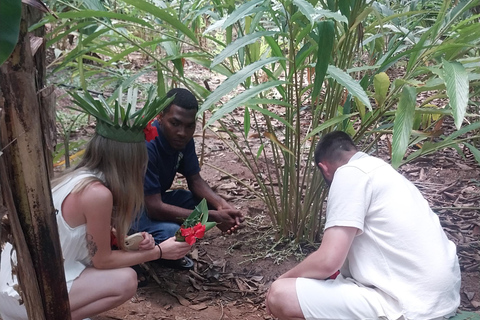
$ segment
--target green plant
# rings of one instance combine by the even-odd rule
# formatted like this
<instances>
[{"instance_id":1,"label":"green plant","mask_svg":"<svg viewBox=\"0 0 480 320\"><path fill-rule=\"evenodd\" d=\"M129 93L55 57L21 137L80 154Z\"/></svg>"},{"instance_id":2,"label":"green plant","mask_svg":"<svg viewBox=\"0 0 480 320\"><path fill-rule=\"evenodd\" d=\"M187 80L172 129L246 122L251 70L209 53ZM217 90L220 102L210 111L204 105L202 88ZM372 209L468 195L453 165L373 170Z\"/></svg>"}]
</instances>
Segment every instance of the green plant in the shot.
<instances>
[{"instance_id":1,"label":"green plant","mask_svg":"<svg viewBox=\"0 0 480 320\"><path fill-rule=\"evenodd\" d=\"M397 167L422 155L432 153L447 147L460 145L467 141L478 139L479 115L467 113L469 101L478 88L480 72L479 59L471 54L480 44L480 31L476 26L477 15L472 15L469 10L480 3L480 1L461 1L456 7L450 1L436 2L437 11L420 12L416 11L401 13L402 17L414 16L418 20L418 14L436 17L434 23L426 27L419 27L415 21L405 29L397 26L394 39L381 55L375 65L377 74L367 80L374 83L372 95L376 101L377 108L368 112L358 103L362 123L361 129L357 131L356 137L360 138L369 130L378 138L383 134L392 134L392 164ZM375 29L383 30L386 23L394 22L400 15L390 14L379 18L367 28L366 33L372 34ZM402 77L392 81L383 72L391 66L403 62L405 66ZM453 117L457 132L449 136L444 136L441 131L441 123L447 115ZM423 144L422 148L404 159L408 146ZM421 104L417 104L417 97L421 94L428 97ZM466 117L474 121L460 131ZM435 99L446 99L450 100L439 105L434 103ZM469 137L457 139L460 135L470 133Z\"/></svg>"},{"instance_id":2,"label":"green plant","mask_svg":"<svg viewBox=\"0 0 480 320\"><path fill-rule=\"evenodd\" d=\"M86 115L82 113L72 112L61 110L57 110L56 115L56 119L60 129L58 132L61 136L63 143L56 146L54 158L54 163L59 160L63 155L65 164L66 169L70 167L70 151L72 146L70 139L71 133L84 123L86 119ZM75 143L74 149L79 147L86 142L83 140Z\"/></svg>"},{"instance_id":3,"label":"green plant","mask_svg":"<svg viewBox=\"0 0 480 320\"><path fill-rule=\"evenodd\" d=\"M358 27L372 9L366 1L353 1L345 6L341 1L316 7L305 1L250 1L223 15L224 19L215 27L227 33L224 49L213 59L210 69L222 65L233 73L204 102L200 111L212 110L213 114L206 126L218 121L229 135L229 140L225 142L255 175L260 191L255 193L266 203L271 220L279 227L281 236L318 240L321 233L321 213L325 190L320 188L321 178L319 172L311 162L317 134L343 125L347 119L356 113L343 114L342 101L345 96L345 88L360 101L370 108L370 102L364 90L345 70L353 65L358 39ZM229 114L240 106L245 106L243 123L225 125ZM241 86L245 90L224 104L217 105L224 96ZM252 130L258 138L261 148L256 148L249 138ZM269 110L272 105L282 109L274 113ZM235 41L228 38L229 33L237 34ZM276 129L279 123L283 126L283 132ZM210 27L209 32L219 31ZM326 86L321 90L325 78ZM314 71L314 81L310 76ZM270 98L273 94L280 98ZM336 13L340 8L343 14Z\"/></svg>"},{"instance_id":4,"label":"green plant","mask_svg":"<svg viewBox=\"0 0 480 320\"><path fill-rule=\"evenodd\" d=\"M78 45L55 62L55 70L68 68L82 85L96 83L105 88L114 82L126 87L148 72L156 72L158 95L162 96L169 87L180 84L195 93L203 102L199 115L204 115L205 128L218 122L229 138L221 137L255 175L260 190L250 190L266 203L271 220L280 230L279 237L318 240L322 231L322 203L326 195L321 176L312 161L313 150L318 135L336 129L348 131L365 150L371 150L382 136L392 137L392 161L395 166L446 147L464 145L479 159L474 147L478 144L479 116L468 112L469 103L479 87L479 61L477 57L480 35L476 23L479 17L470 11L480 0L463 0L454 7L451 1L403 1L397 6L381 1L351 0L347 1L251 0L236 6L235 1L227 0L162 3L156 7L147 1L125 0L120 2L121 11L107 12L68 4L72 11L59 14L60 21L52 33L50 45L73 32L93 25L94 33L78 35ZM184 66L187 62L203 66L211 72L225 76L226 80L211 92L185 75ZM127 58L133 53L141 53L149 62L141 71L119 72L128 66ZM441 133L441 124L446 116L452 116L459 130L448 136ZM235 109L244 113L243 122L228 118ZM397 80L387 74L393 67L405 71ZM403 159L409 146L420 143L422 148ZM416 101L421 93L429 97L419 106ZM448 99L448 104L434 104L436 99ZM231 92L240 92L229 99L225 99ZM41 23L54 22L52 18L47 18ZM362 43L367 50L365 56L361 50ZM466 125L461 124L466 118L471 122ZM250 136L259 137L253 144ZM96 64L85 63L85 58Z\"/></svg>"}]
</instances>

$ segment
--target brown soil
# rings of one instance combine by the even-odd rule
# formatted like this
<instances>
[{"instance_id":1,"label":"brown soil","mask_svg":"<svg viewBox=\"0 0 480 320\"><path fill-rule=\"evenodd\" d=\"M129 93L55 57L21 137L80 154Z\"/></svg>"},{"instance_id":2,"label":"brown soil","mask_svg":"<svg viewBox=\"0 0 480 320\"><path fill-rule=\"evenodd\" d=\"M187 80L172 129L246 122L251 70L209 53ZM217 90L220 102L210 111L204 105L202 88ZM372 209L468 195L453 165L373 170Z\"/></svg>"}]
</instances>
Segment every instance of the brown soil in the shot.
<instances>
[{"instance_id":1,"label":"brown soil","mask_svg":"<svg viewBox=\"0 0 480 320\"><path fill-rule=\"evenodd\" d=\"M285 246L280 250L272 250L274 242L274 234L263 204L250 196L240 186L207 165L213 164L237 177L247 180L250 174L219 141L209 137L206 141L206 155L202 175L215 190L226 197L247 215L246 227L235 235L225 236L215 229L207 233L204 239L194 246L192 257L196 263L193 271L176 271L153 264L148 265L150 281L146 287L138 289L137 295L130 301L115 309L93 318L93 320L122 319L173 319L177 320L196 319L272 319L265 311L264 299L266 291L273 280L298 262L297 258L306 256L313 248ZM422 158L414 163L403 166L399 171L416 184L438 213L448 236L458 245L458 252L462 269L461 309L480 312L480 291L479 256L480 233L479 212L475 210L443 209L453 207L480 207L480 169L472 157L464 159L454 150L446 150L435 155ZM379 155L385 157L385 152L381 151Z\"/></svg>"}]
</instances>

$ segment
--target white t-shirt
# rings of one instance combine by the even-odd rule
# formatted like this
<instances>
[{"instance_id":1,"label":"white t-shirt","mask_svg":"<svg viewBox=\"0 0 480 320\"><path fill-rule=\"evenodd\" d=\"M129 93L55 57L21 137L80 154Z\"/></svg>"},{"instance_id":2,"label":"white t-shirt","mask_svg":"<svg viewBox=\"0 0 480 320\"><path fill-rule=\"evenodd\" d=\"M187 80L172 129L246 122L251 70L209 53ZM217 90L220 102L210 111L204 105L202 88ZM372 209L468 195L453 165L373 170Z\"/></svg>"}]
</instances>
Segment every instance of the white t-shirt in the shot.
<instances>
[{"instance_id":1,"label":"white t-shirt","mask_svg":"<svg viewBox=\"0 0 480 320\"><path fill-rule=\"evenodd\" d=\"M461 277L455 244L447 239L437 216L431 209L417 188L383 160L358 152L344 165L336 170L329 192L325 228L336 226L346 226L358 228L358 233L353 242L342 270L343 275L350 276L361 285L376 288L383 293L397 300L404 316L408 319L431 319L455 312L460 302L460 289Z\"/></svg>"}]
</instances>

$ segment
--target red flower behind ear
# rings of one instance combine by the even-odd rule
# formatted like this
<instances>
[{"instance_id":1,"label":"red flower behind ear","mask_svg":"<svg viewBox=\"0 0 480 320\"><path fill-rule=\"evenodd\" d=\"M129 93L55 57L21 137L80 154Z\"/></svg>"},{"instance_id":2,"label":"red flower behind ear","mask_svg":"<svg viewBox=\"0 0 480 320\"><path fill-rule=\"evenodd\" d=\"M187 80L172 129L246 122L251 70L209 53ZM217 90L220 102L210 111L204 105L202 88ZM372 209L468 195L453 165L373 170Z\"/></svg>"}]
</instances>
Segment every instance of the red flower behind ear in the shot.
<instances>
[{"instance_id":1,"label":"red flower behind ear","mask_svg":"<svg viewBox=\"0 0 480 320\"><path fill-rule=\"evenodd\" d=\"M155 120L151 120L144 129L145 139L148 143L149 142L154 139L158 136L158 132L156 127L152 126L152 122Z\"/></svg>"}]
</instances>

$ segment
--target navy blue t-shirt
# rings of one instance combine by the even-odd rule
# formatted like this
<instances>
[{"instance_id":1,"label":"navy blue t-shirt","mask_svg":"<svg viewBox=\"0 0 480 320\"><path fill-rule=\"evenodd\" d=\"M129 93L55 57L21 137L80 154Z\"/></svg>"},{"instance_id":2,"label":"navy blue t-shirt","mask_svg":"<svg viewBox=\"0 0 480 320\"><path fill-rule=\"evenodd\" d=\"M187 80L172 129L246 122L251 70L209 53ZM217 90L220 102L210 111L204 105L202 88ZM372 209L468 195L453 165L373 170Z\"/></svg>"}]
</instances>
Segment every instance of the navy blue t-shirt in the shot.
<instances>
[{"instance_id":1,"label":"navy blue t-shirt","mask_svg":"<svg viewBox=\"0 0 480 320\"><path fill-rule=\"evenodd\" d=\"M154 121L151 125L157 128L158 136L154 139L146 143L148 154L148 165L145 177L144 186L144 195L163 194L169 190L173 182L177 172L181 173L183 176L188 177L200 172L199 162L195 150L195 146L193 138L189 141L184 149L180 151L174 150L168 143L159 127L158 121Z\"/></svg>"}]
</instances>

